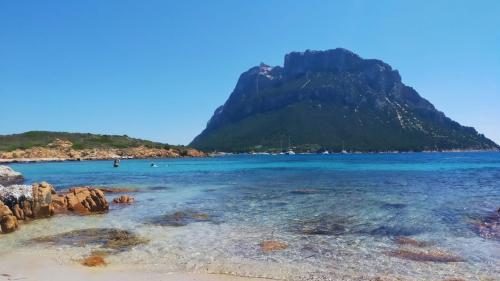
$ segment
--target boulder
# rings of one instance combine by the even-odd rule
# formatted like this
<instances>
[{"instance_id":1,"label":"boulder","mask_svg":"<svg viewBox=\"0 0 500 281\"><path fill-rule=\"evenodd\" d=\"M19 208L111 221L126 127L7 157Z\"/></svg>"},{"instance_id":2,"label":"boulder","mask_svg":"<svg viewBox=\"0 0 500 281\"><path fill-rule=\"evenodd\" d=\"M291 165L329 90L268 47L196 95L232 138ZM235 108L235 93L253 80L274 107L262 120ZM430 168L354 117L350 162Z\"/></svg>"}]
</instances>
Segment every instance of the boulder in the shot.
<instances>
[{"instance_id":1,"label":"boulder","mask_svg":"<svg viewBox=\"0 0 500 281\"><path fill-rule=\"evenodd\" d=\"M98 189L87 187L80 187L76 188L72 188L66 196L68 210L69 210L82 215L86 215L94 213L102 213L108 211L109 205L102 191Z\"/></svg>"},{"instance_id":2,"label":"boulder","mask_svg":"<svg viewBox=\"0 0 500 281\"><path fill-rule=\"evenodd\" d=\"M18 172L14 171L11 167L2 165L0 165L0 185L4 185L4 186L8 185L19 184L23 182L24 181L24 177Z\"/></svg>"},{"instance_id":3,"label":"boulder","mask_svg":"<svg viewBox=\"0 0 500 281\"><path fill-rule=\"evenodd\" d=\"M113 199L113 203L120 204L130 204L134 202L134 198L130 196L126 195L123 195L119 197Z\"/></svg>"},{"instance_id":4,"label":"boulder","mask_svg":"<svg viewBox=\"0 0 500 281\"><path fill-rule=\"evenodd\" d=\"M10 209L0 201L0 228L3 234L4 233L9 233L15 231L18 227L18 222L16 217L15 217Z\"/></svg>"},{"instance_id":5,"label":"boulder","mask_svg":"<svg viewBox=\"0 0 500 281\"><path fill-rule=\"evenodd\" d=\"M32 218L43 218L53 216L54 212L52 205L52 191L55 189L51 185L46 182L42 182L39 184L35 182L32 186L32 197L33 195L32 204Z\"/></svg>"},{"instance_id":6,"label":"boulder","mask_svg":"<svg viewBox=\"0 0 500 281\"><path fill-rule=\"evenodd\" d=\"M62 195L54 194L56 195L52 195L52 203L51 203L54 214L66 213L68 210L68 201L66 197L67 196Z\"/></svg>"}]
</instances>

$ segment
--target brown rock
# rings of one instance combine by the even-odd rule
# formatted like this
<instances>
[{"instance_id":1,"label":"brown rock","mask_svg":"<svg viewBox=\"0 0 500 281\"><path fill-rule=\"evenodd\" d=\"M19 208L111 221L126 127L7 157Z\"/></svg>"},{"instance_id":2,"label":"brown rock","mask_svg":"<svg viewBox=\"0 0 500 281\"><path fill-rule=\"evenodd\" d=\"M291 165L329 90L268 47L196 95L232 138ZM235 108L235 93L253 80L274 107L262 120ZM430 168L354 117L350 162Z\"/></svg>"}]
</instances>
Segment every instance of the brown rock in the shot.
<instances>
[{"instance_id":1,"label":"brown rock","mask_svg":"<svg viewBox=\"0 0 500 281\"><path fill-rule=\"evenodd\" d=\"M113 199L113 203L120 204L130 204L134 202L134 198L127 195L123 195L119 197Z\"/></svg>"},{"instance_id":2,"label":"brown rock","mask_svg":"<svg viewBox=\"0 0 500 281\"><path fill-rule=\"evenodd\" d=\"M53 209L55 214L58 214L67 212L68 201L65 195L53 195L52 198L52 207Z\"/></svg>"},{"instance_id":3,"label":"brown rock","mask_svg":"<svg viewBox=\"0 0 500 281\"><path fill-rule=\"evenodd\" d=\"M0 226L3 233L9 233L14 231L17 230L18 226L18 222L16 217L12 215L8 216L5 216L0 219Z\"/></svg>"},{"instance_id":4,"label":"brown rock","mask_svg":"<svg viewBox=\"0 0 500 281\"><path fill-rule=\"evenodd\" d=\"M430 245L431 244L423 241L419 241L412 238L402 236L398 236L394 238L394 242L397 244L402 245L408 245L416 247L425 247Z\"/></svg>"},{"instance_id":5,"label":"brown rock","mask_svg":"<svg viewBox=\"0 0 500 281\"><path fill-rule=\"evenodd\" d=\"M33 217L32 208L32 206L31 201L24 201L23 211L25 218L29 217Z\"/></svg>"},{"instance_id":6,"label":"brown rock","mask_svg":"<svg viewBox=\"0 0 500 281\"><path fill-rule=\"evenodd\" d=\"M4 233L9 233L15 231L18 227L18 222L16 217L15 217L10 209L0 201L0 228L3 234Z\"/></svg>"},{"instance_id":7,"label":"brown rock","mask_svg":"<svg viewBox=\"0 0 500 281\"><path fill-rule=\"evenodd\" d=\"M0 218L4 217L5 216L9 216L13 215L12 211L7 207L9 206L4 205L2 201L0 201Z\"/></svg>"},{"instance_id":8,"label":"brown rock","mask_svg":"<svg viewBox=\"0 0 500 281\"><path fill-rule=\"evenodd\" d=\"M76 188L70 189L70 193L66 194L67 204L68 210L69 210L82 215L85 215L93 213L101 213L105 212L109 209L109 205L105 197L103 192L98 189L87 187Z\"/></svg>"},{"instance_id":9,"label":"brown rock","mask_svg":"<svg viewBox=\"0 0 500 281\"><path fill-rule=\"evenodd\" d=\"M16 204L13 209L13 213L15 217L19 220L23 220L25 219L24 212L19 206L19 204Z\"/></svg>"},{"instance_id":10,"label":"brown rock","mask_svg":"<svg viewBox=\"0 0 500 281\"><path fill-rule=\"evenodd\" d=\"M93 255L83 259L81 262L82 265L90 267L103 266L107 265L107 263L104 258L103 256L97 255Z\"/></svg>"},{"instance_id":11,"label":"brown rock","mask_svg":"<svg viewBox=\"0 0 500 281\"><path fill-rule=\"evenodd\" d=\"M32 213L32 218L41 218L48 217L52 216L54 212L51 204L52 202L52 193L53 187L46 182L41 182L40 184L36 183L32 185L33 196Z\"/></svg>"},{"instance_id":12,"label":"brown rock","mask_svg":"<svg viewBox=\"0 0 500 281\"><path fill-rule=\"evenodd\" d=\"M260 243L261 250L264 252L269 252L273 251L282 250L288 248L288 245L285 243L278 241L271 240L267 240Z\"/></svg>"}]
</instances>

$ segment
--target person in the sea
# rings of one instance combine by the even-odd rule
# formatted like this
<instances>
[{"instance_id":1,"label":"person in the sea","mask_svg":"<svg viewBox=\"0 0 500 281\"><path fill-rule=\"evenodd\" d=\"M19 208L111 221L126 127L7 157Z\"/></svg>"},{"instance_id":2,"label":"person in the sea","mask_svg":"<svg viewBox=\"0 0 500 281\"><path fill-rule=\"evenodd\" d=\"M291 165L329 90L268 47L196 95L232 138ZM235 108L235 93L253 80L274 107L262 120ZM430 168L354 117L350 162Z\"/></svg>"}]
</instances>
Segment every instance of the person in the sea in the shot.
<instances>
[{"instance_id":1,"label":"person in the sea","mask_svg":"<svg viewBox=\"0 0 500 281\"><path fill-rule=\"evenodd\" d=\"M151 163L151 165L149 166L154 167L158 167L155 163Z\"/></svg>"}]
</instances>

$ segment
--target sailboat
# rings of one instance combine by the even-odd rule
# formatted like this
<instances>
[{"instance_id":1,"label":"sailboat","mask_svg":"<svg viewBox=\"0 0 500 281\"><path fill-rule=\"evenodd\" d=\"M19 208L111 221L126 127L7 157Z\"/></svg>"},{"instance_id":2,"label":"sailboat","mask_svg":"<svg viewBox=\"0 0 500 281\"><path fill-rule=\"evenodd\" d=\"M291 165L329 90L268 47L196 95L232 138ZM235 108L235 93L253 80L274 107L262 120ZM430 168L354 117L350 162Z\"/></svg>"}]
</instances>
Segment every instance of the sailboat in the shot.
<instances>
[{"instance_id":1,"label":"sailboat","mask_svg":"<svg viewBox=\"0 0 500 281\"><path fill-rule=\"evenodd\" d=\"M344 141L342 144L342 149L341 153L343 154L347 154L348 153L345 149L344 145Z\"/></svg>"},{"instance_id":2,"label":"sailboat","mask_svg":"<svg viewBox=\"0 0 500 281\"><path fill-rule=\"evenodd\" d=\"M290 137L289 135L289 140L288 151L285 153L288 155L295 155L295 152L292 150L291 145Z\"/></svg>"}]
</instances>

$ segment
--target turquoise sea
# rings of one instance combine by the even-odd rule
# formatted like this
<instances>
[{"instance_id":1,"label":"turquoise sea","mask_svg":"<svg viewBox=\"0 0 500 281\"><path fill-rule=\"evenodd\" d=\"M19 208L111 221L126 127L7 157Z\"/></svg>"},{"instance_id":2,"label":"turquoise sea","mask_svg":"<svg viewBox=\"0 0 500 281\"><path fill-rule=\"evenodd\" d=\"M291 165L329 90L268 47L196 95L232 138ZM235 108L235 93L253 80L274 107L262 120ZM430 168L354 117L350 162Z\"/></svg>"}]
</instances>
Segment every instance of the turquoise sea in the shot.
<instances>
[{"instance_id":1,"label":"turquoise sea","mask_svg":"<svg viewBox=\"0 0 500 281\"><path fill-rule=\"evenodd\" d=\"M465 280L500 280L500 239L496 238L487 239L479 235L476 223L493 215L500 206L500 153L408 153L402 154L290 155L243 155L206 158L140 160L122 160L120 168L113 168L111 161L60 162L10 165L25 175L27 183L45 180L60 190L83 185L136 188L141 192L129 193L137 199L134 204L127 206L112 205L109 214L84 217L61 215L24 224L18 232L0 237L0 253L4 254L21 249L39 254L57 253L62 261L74 261L96 249L97 245L57 245L42 243L28 243L35 237L94 227L115 228L129 230L150 241L125 251L116 253L108 258L111 264L132 264L148 270L222 273L292 280L368 280L381 277L397 280L444 280L448 278L461 278ZM461 259L453 262L427 261L406 257L400 253L445 253ZM276 240L286 243L289 247L281 251L263 252L258 244L265 240ZM396 243L401 236L425 242L425 246L403 245ZM192 218L182 219L179 224L169 219L177 212L191 214ZM153 161L157 167L150 167Z\"/></svg>"}]
</instances>

